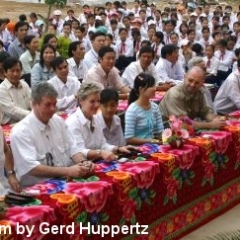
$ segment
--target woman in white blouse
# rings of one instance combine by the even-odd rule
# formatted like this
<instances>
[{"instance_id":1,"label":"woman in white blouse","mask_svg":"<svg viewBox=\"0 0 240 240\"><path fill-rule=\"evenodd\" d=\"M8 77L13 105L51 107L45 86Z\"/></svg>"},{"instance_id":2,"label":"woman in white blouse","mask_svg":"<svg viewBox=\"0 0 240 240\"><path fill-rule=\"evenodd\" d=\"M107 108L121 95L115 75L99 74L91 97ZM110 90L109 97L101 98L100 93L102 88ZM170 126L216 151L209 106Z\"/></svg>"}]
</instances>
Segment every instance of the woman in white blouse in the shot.
<instances>
[{"instance_id":1,"label":"woman in white blouse","mask_svg":"<svg viewBox=\"0 0 240 240\"><path fill-rule=\"evenodd\" d=\"M36 36L32 35L28 35L24 38L24 42L27 49L20 57L20 62L21 60L22 66L23 74L27 74L31 73L31 70L35 64L39 62L40 58L40 53L36 50L38 50L39 39Z\"/></svg>"},{"instance_id":2,"label":"woman in white blouse","mask_svg":"<svg viewBox=\"0 0 240 240\"><path fill-rule=\"evenodd\" d=\"M70 131L75 138L78 146L82 148L82 152L86 158L91 160L102 159L109 161L116 160L117 158L115 154L119 153L117 152L129 153L128 146L120 147L108 144L103 134L103 131L101 123L96 114L100 106L100 94L101 88L94 83L88 82L84 82L81 86L79 90L77 95L79 106L76 112L69 117L66 122Z\"/></svg>"}]
</instances>

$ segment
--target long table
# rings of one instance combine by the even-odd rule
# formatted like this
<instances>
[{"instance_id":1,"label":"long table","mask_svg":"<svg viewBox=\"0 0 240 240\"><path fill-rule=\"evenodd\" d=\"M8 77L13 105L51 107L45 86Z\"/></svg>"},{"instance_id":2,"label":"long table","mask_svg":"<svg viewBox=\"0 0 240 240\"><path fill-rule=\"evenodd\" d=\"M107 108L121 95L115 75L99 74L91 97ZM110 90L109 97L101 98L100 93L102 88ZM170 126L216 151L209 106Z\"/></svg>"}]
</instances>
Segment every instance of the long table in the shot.
<instances>
[{"instance_id":1,"label":"long table","mask_svg":"<svg viewBox=\"0 0 240 240\"><path fill-rule=\"evenodd\" d=\"M153 240L168 239L177 239L217 216L240 202L240 124L231 124L221 131L203 131L199 136L188 139L182 149L173 149L167 145L162 146L151 144L141 146L143 154L139 156L132 156L130 161L122 164L117 162L109 163L102 162L98 163L94 174L84 178L72 179L54 179L29 187L26 191L32 190L40 192L35 201L27 206L14 206L7 209L4 219L0 221L0 225L9 226L12 234L2 234L0 239L49 239L53 240L64 239L72 239L76 240L85 239L101 239L101 235L97 234L97 226L102 226L101 230L112 227L111 233L105 235L103 239L112 239L113 229L117 230L117 226L121 226L121 233L115 234L114 238L127 240L134 239L140 240L145 239ZM20 235L16 232L18 225L34 227L31 237L27 238L25 233ZM59 232L47 233L48 229L54 226L58 228ZM147 235L139 234L145 224L147 227ZM62 233L59 227L64 225L69 226L68 230L62 226ZM89 227L89 231L81 227ZM88 224L95 227L92 230Z\"/></svg>"}]
</instances>

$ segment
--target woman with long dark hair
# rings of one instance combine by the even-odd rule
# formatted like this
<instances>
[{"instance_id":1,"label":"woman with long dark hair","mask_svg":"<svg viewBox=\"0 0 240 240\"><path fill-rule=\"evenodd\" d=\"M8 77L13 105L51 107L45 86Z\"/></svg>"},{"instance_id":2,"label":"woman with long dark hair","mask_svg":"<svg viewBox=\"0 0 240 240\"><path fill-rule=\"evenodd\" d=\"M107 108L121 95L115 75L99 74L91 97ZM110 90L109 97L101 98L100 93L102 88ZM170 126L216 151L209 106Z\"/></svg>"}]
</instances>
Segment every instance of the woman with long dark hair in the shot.
<instances>
[{"instance_id":1,"label":"woman with long dark hair","mask_svg":"<svg viewBox=\"0 0 240 240\"><path fill-rule=\"evenodd\" d=\"M155 80L150 74L140 73L135 79L133 88L130 93L129 100L129 106L126 112L125 117L125 138L128 144L132 144L137 145L145 143L157 143L160 141L154 138L159 138L161 133L163 130L163 126L162 117L158 105L149 100L155 96L156 87L155 84Z\"/></svg>"}]
</instances>

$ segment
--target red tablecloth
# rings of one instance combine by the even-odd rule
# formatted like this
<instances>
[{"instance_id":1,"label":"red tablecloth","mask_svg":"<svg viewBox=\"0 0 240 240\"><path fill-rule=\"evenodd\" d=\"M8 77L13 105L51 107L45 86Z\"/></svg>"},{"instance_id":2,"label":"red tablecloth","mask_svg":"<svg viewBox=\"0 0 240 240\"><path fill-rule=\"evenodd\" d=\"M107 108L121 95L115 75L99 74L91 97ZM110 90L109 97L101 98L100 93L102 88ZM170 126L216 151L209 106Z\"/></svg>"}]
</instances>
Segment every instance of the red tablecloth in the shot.
<instances>
[{"instance_id":1,"label":"red tablecloth","mask_svg":"<svg viewBox=\"0 0 240 240\"><path fill-rule=\"evenodd\" d=\"M101 239L99 234L88 233L85 229L81 235L79 223L86 227L89 222L95 226L122 226L129 227L137 224L148 225L148 235L138 235L128 232L127 234L119 233L114 236L115 239L147 239L151 240L170 239L176 239L209 220L238 203L240 199L240 128L233 126L227 126L224 131L212 131L204 132L199 136L188 140L182 149L172 149L168 146L160 146L161 152L153 153L145 162L143 157L136 156L132 158L132 162L121 164L116 163L108 164L103 162L97 165L97 169L93 175L68 182L64 180L50 180L27 189L40 191L41 195L37 196L38 200L29 206L20 207L18 206L12 207L7 210L5 218L0 224L10 224L12 231L12 235L1 236L1 239L88 239ZM65 228L62 234L46 234L40 231L40 226L42 222L48 223L52 226L68 225L73 223L74 229L74 234L67 233ZM26 226L35 226L31 238L26 238L26 233L22 235L16 233L17 223ZM160 150L153 146L149 145L144 148L146 154L155 149ZM112 239L109 233L102 239Z\"/></svg>"}]
</instances>

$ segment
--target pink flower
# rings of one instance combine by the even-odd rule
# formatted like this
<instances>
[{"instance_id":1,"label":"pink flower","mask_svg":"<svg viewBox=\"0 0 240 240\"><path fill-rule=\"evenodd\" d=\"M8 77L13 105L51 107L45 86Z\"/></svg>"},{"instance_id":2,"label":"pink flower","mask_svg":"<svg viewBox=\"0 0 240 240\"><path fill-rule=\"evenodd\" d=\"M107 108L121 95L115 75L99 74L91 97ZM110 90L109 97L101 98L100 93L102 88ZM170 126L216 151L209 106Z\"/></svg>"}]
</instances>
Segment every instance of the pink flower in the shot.
<instances>
[{"instance_id":1,"label":"pink flower","mask_svg":"<svg viewBox=\"0 0 240 240\"><path fill-rule=\"evenodd\" d=\"M172 122L171 126L173 131L177 131L181 129L182 127L182 121L181 120L177 120L173 122Z\"/></svg>"},{"instance_id":2,"label":"pink flower","mask_svg":"<svg viewBox=\"0 0 240 240\"><path fill-rule=\"evenodd\" d=\"M169 140L167 139L172 136L172 130L168 128L166 129L162 132L162 139L163 143L165 143Z\"/></svg>"},{"instance_id":3,"label":"pink flower","mask_svg":"<svg viewBox=\"0 0 240 240\"><path fill-rule=\"evenodd\" d=\"M169 121L172 122L176 121L176 117L174 115L170 115L169 117Z\"/></svg>"},{"instance_id":4,"label":"pink flower","mask_svg":"<svg viewBox=\"0 0 240 240\"><path fill-rule=\"evenodd\" d=\"M181 129L181 136L184 140L185 139L189 138L189 134L187 130L185 129Z\"/></svg>"}]
</instances>

